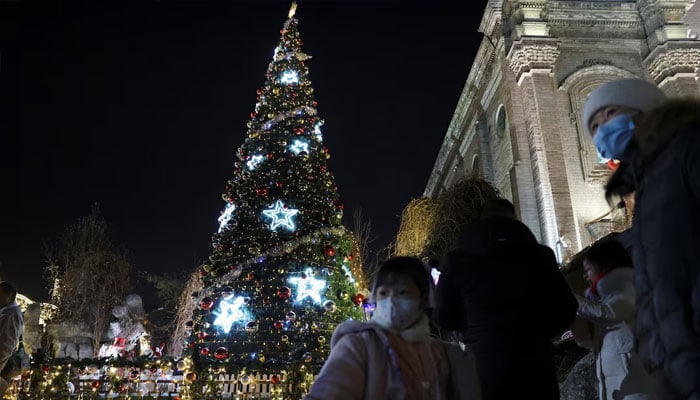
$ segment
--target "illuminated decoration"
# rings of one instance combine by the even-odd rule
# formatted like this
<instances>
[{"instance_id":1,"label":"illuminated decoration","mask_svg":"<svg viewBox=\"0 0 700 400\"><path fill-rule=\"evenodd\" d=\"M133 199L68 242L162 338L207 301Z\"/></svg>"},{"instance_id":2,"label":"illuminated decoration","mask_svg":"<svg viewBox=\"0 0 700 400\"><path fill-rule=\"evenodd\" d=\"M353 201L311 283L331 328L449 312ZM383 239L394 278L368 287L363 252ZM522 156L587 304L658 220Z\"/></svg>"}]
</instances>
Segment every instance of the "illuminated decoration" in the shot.
<instances>
[{"instance_id":1,"label":"illuminated decoration","mask_svg":"<svg viewBox=\"0 0 700 400\"><path fill-rule=\"evenodd\" d=\"M288 19L289 19L293 18L296 12L297 6L297 4L294 0L291 5L288 14Z\"/></svg>"},{"instance_id":2,"label":"illuminated decoration","mask_svg":"<svg viewBox=\"0 0 700 400\"><path fill-rule=\"evenodd\" d=\"M305 277L292 277L288 279L289 282L297 286L297 294L295 300L296 303L302 302L304 299L309 298L315 303L319 304L322 302L321 293L326 287L326 281L317 279L311 276L312 272L311 268L307 268L305 271Z\"/></svg>"},{"instance_id":3,"label":"illuminated decoration","mask_svg":"<svg viewBox=\"0 0 700 400\"><path fill-rule=\"evenodd\" d=\"M433 280L437 286L441 273L438 269L434 268L432 268L430 273Z\"/></svg>"},{"instance_id":4,"label":"illuminated decoration","mask_svg":"<svg viewBox=\"0 0 700 400\"><path fill-rule=\"evenodd\" d=\"M309 145L306 141L298 139L293 142L293 143L289 148L295 155L299 155L302 151L308 153L309 151Z\"/></svg>"},{"instance_id":5,"label":"illuminated decoration","mask_svg":"<svg viewBox=\"0 0 700 400\"><path fill-rule=\"evenodd\" d=\"M229 333L233 325L250 319L249 315L243 308L245 305L245 297L239 296L229 300L223 299L220 302L218 308L212 313L217 316L212 325L219 327L224 333Z\"/></svg>"},{"instance_id":6,"label":"illuminated decoration","mask_svg":"<svg viewBox=\"0 0 700 400\"><path fill-rule=\"evenodd\" d=\"M352 274L347 265L344 264L343 263L342 268L345 273L346 277L350 283L354 283L356 282L352 275Z\"/></svg>"},{"instance_id":7,"label":"illuminated decoration","mask_svg":"<svg viewBox=\"0 0 700 400\"><path fill-rule=\"evenodd\" d=\"M298 84L299 82L299 76L297 72L295 71L284 71L281 76L279 81L283 84L287 85Z\"/></svg>"},{"instance_id":8,"label":"illuminated decoration","mask_svg":"<svg viewBox=\"0 0 700 400\"><path fill-rule=\"evenodd\" d=\"M314 127L313 133L314 133L316 139L320 142L323 140L323 137L321 129L322 122L318 122Z\"/></svg>"},{"instance_id":9,"label":"illuminated decoration","mask_svg":"<svg viewBox=\"0 0 700 400\"><path fill-rule=\"evenodd\" d=\"M288 209L281 200L277 200L276 204L271 208L262 212L267 217L272 218L269 229L274 231L281 226L290 231L296 230L296 226L292 218L297 215L299 211L298 209Z\"/></svg>"},{"instance_id":10,"label":"illuminated decoration","mask_svg":"<svg viewBox=\"0 0 700 400\"><path fill-rule=\"evenodd\" d=\"M246 164L247 168L251 171L255 170L259 165L263 162L264 158L262 155L252 155L250 159Z\"/></svg>"},{"instance_id":11,"label":"illuminated decoration","mask_svg":"<svg viewBox=\"0 0 700 400\"><path fill-rule=\"evenodd\" d=\"M232 217L232 213L233 213L235 209L235 205L231 203L227 203L227 204L224 210L218 219L218 221L220 224L218 231L220 233L228 223Z\"/></svg>"}]
</instances>

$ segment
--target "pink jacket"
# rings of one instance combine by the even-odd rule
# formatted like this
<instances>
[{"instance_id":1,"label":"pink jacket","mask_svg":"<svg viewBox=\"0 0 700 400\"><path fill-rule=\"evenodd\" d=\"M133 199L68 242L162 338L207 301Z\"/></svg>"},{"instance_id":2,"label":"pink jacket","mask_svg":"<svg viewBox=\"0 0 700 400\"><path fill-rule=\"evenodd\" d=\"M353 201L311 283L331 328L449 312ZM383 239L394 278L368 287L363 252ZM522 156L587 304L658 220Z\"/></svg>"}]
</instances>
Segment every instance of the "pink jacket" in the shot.
<instances>
[{"instance_id":1,"label":"pink jacket","mask_svg":"<svg viewBox=\"0 0 700 400\"><path fill-rule=\"evenodd\" d=\"M402 339L394 340L396 348L393 348L387 335L378 325L370 322L364 323L352 320L348 320L337 327L331 341L331 353L305 400L390 400L413 399L458 400L481 400L481 393L473 355L463 351L457 346L430 338L426 342L410 343ZM429 386L425 393L408 392L403 380L408 373L402 374L399 365L399 357L406 354L401 352L423 352L415 355L422 359L433 360L433 365L417 366L431 376ZM435 371L445 371L447 376L439 376Z\"/></svg>"}]
</instances>

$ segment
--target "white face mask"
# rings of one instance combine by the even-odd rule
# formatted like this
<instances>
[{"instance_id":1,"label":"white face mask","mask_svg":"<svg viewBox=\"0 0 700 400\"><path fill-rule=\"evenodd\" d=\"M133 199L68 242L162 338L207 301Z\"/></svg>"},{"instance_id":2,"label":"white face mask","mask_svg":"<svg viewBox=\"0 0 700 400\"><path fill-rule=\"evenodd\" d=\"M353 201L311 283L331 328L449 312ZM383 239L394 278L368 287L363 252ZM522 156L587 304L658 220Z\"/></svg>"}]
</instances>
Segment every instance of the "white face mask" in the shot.
<instances>
[{"instance_id":1,"label":"white face mask","mask_svg":"<svg viewBox=\"0 0 700 400\"><path fill-rule=\"evenodd\" d=\"M402 331L410 327L423 316L423 310L420 309L420 302L417 300L389 297L377 301L375 307L371 320L386 329L396 331Z\"/></svg>"}]
</instances>

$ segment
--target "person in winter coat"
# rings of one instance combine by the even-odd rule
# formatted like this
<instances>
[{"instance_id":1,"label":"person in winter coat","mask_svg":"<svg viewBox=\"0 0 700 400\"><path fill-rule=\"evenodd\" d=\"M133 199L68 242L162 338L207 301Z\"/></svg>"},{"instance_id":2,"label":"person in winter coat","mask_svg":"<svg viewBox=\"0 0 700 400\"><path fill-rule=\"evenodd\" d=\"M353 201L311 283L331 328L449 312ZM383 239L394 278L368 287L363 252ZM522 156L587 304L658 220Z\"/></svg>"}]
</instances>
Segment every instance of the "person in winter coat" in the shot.
<instances>
[{"instance_id":1,"label":"person in winter coat","mask_svg":"<svg viewBox=\"0 0 700 400\"><path fill-rule=\"evenodd\" d=\"M596 370L599 383L600 399L650 400L655 399L653 386L634 348L635 298L632 263L631 259L624 247L614 240L605 240L593 244L587 252L583 262L585 277L591 284L586 297L577 296L579 303L578 316L595 324L599 345L593 349L597 354Z\"/></svg>"},{"instance_id":2,"label":"person in winter coat","mask_svg":"<svg viewBox=\"0 0 700 400\"><path fill-rule=\"evenodd\" d=\"M578 304L559 269L552 250L539 244L530 230L515 218L513 204L503 199L487 204L482 220L462 227L458 248L448 253L441 265L442 273L436 289L436 306L434 317L439 326L460 333L461 341L474 352L484 400L498 400L528 397L549 400L560 399L552 340L568 329L575 317Z\"/></svg>"},{"instance_id":3,"label":"person in winter coat","mask_svg":"<svg viewBox=\"0 0 700 400\"><path fill-rule=\"evenodd\" d=\"M23 327L23 316L21 311L15 301L16 297L17 291L13 285L5 280L0 283L0 384L0 399L9 386L9 382L10 377L5 376L5 368L7 363L17 348Z\"/></svg>"},{"instance_id":4,"label":"person in winter coat","mask_svg":"<svg viewBox=\"0 0 700 400\"><path fill-rule=\"evenodd\" d=\"M652 84L638 79L608 82L593 92L585 105L583 122L602 156L621 160L620 166L610 179L606 187L607 199L617 198L634 193L635 208L632 226L637 318L636 335L638 350L646 368L656 381L658 398L700 400L700 103L695 100L669 100Z\"/></svg>"},{"instance_id":5,"label":"person in winter coat","mask_svg":"<svg viewBox=\"0 0 700 400\"><path fill-rule=\"evenodd\" d=\"M430 328L427 314L430 284L424 265L415 257L397 257L386 261L378 271L372 293L375 309L369 322L347 321L337 327L332 337L330 355L305 399L310 400L392 400L409 399L434 400L451 399L480 400L481 396L472 355L453 344L448 344L430 337Z\"/></svg>"}]
</instances>

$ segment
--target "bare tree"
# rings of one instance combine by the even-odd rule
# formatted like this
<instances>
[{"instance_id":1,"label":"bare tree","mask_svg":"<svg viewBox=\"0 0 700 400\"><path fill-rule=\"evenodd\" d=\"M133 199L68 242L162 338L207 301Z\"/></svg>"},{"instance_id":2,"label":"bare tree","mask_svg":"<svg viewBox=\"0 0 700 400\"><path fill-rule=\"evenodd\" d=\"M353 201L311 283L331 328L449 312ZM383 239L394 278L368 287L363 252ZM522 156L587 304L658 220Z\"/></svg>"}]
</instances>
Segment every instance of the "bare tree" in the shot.
<instances>
[{"instance_id":1,"label":"bare tree","mask_svg":"<svg viewBox=\"0 0 700 400\"><path fill-rule=\"evenodd\" d=\"M131 266L127 260L125 251L117 247L111 239L108 225L95 206L90 214L68 227L54 247L47 252L48 265L47 272L52 300L59 308L56 322L65 322L86 326L91 330L94 356L98 353L102 336L106 329L110 320L112 308L122 301L131 288Z\"/></svg>"},{"instance_id":2,"label":"bare tree","mask_svg":"<svg viewBox=\"0 0 700 400\"><path fill-rule=\"evenodd\" d=\"M366 286L367 285L371 284L372 272L370 267L371 265L371 250L370 246L374 239L371 236L371 222L368 217L364 214L361 208L358 207L353 210L353 233L355 241L355 251L356 261L360 264Z\"/></svg>"},{"instance_id":3,"label":"bare tree","mask_svg":"<svg viewBox=\"0 0 700 400\"><path fill-rule=\"evenodd\" d=\"M167 352L171 357L178 357L181 355L186 337L189 333L186 325L187 321L191 320L196 306L193 300L193 296L202 289L203 285L199 272L193 272L190 276L179 296L176 307L177 315L174 324L174 330L169 342Z\"/></svg>"}]
</instances>

